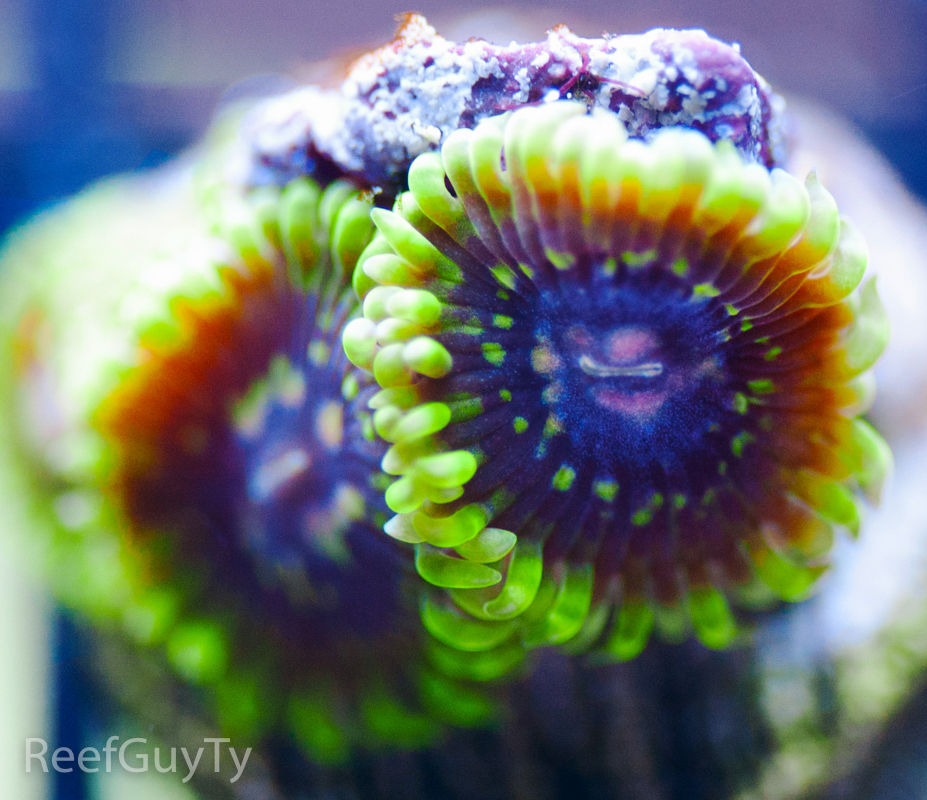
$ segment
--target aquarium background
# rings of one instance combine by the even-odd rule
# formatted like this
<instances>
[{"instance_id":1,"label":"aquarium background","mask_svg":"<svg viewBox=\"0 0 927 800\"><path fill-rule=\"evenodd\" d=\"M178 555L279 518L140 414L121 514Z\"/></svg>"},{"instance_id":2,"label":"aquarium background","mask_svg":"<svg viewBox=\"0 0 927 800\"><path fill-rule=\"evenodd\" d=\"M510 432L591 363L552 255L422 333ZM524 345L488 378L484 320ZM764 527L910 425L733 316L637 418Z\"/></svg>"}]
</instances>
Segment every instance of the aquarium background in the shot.
<instances>
[{"instance_id":1,"label":"aquarium background","mask_svg":"<svg viewBox=\"0 0 927 800\"><path fill-rule=\"evenodd\" d=\"M345 59L387 39L395 27L394 14L420 10L448 38L463 39L495 30L499 38L538 39L553 24L563 22L582 35L641 31L654 27L702 27L718 38L739 42L747 59L777 90L818 101L854 122L898 168L913 191L927 192L927 48L927 4L921 0L834 0L814 4L791 0L772 0L765 3L658 0L644 4L626 2L466 4L427 0L409 5L372 1L330 4L292 0L229 3L222 0L60 0L4 0L0 5L0 226L6 227L44 204L77 191L89 181L114 172L155 166L199 136L223 97L271 90L275 73L308 78L336 77L337 71L307 69L309 63L329 58Z\"/></svg>"},{"instance_id":2,"label":"aquarium background","mask_svg":"<svg viewBox=\"0 0 927 800\"><path fill-rule=\"evenodd\" d=\"M849 120L885 156L910 190L927 200L927 3L921 0L807 2L776 0L764 3L656 0L648 3L612 2L521 4L418 2L412 8L383 1L324 3L287 0L230 3L219 0L0 0L0 232L111 173L156 168L201 136L218 105L240 97L269 93L300 81L337 81L340 63L390 38L398 11L422 11L446 38L540 39L547 27L562 21L582 36L643 31L653 27L703 27L716 38L739 42L748 61L780 92L815 102ZM84 800L96 792L81 772L22 781L22 737L48 732L57 745L78 749L99 723L93 699L74 666L82 644L66 614L56 610L40 589L2 558L0 578L0 796ZM828 798L927 798L927 692L913 698L893 721L872 765L855 783L833 789ZM682 799L714 796L698 783L698 750L687 751L668 796ZM555 775L562 797L571 796L571 775ZM712 702L724 702L723 675L717 677ZM684 700L667 695L662 702L681 706ZM112 788L108 797L141 790ZM891 575L876 572L873 580L891 580ZM595 796L576 784L577 796ZM151 797L168 797L153 787Z\"/></svg>"}]
</instances>

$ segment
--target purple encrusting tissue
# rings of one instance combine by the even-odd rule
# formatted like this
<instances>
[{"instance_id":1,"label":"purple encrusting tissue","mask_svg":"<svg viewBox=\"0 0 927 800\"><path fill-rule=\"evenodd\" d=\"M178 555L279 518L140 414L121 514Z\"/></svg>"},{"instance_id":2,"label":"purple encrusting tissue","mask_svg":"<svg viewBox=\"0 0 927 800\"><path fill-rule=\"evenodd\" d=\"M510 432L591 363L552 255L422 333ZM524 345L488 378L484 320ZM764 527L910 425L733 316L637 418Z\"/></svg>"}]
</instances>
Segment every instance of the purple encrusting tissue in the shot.
<instances>
[{"instance_id":1,"label":"purple encrusting tissue","mask_svg":"<svg viewBox=\"0 0 927 800\"><path fill-rule=\"evenodd\" d=\"M561 25L551 31L544 42L499 46L477 38L461 44L446 41L419 15L409 15L393 42L357 60L339 90L304 87L260 104L249 116L241 131L247 151L246 184L284 183L306 173L321 179L346 174L363 183L389 191L401 186L411 161L421 153L437 149L454 129L475 127L483 118L520 107L565 98L581 99L616 112L632 136L646 139L663 127L682 126L697 129L713 140L730 139L748 160L773 167L785 161L780 128L782 101L740 55L739 47L713 39L701 30L656 29L643 34L580 38Z\"/></svg>"}]
</instances>

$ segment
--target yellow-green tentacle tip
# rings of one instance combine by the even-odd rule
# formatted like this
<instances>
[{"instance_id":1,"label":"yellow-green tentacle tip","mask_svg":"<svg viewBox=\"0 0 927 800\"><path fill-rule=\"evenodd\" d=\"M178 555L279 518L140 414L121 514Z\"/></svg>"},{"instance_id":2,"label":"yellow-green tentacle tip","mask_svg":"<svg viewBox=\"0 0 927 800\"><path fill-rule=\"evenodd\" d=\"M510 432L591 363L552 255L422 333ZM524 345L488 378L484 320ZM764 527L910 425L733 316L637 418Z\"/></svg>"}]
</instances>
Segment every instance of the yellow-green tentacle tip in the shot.
<instances>
[{"instance_id":1,"label":"yellow-green tentacle tip","mask_svg":"<svg viewBox=\"0 0 927 800\"><path fill-rule=\"evenodd\" d=\"M460 587L451 594L461 607L478 618L486 620L502 620L511 619L519 615L531 605L540 587L543 565L541 549L537 543L519 541L513 550L502 588L491 597L487 597L481 592L466 591L466 587Z\"/></svg>"},{"instance_id":2,"label":"yellow-green tentacle tip","mask_svg":"<svg viewBox=\"0 0 927 800\"><path fill-rule=\"evenodd\" d=\"M487 519L486 513L480 506L468 505L445 517L434 517L422 511L417 513L411 518L415 531L425 540L438 547L455 548L471 540L484 529Z\"/></svg>"},{"instance_id":3,"label":"yellow-green tentacle tip","mask_svg":"<svg viewBox=\"0 0 927 800\"><path fill-rule=\"evenodd\" d=\"M771 551L766 551L762 559L756 561L756 571L761 580L778 596L785 600L793 601L803 599L809 595L817 579L824 570L820 567L806 567L798 566Z\"/></svg>"},{"instance_id":4,"label":"yellow-green tentacle tip","mask_svg":"<svg viewBox=\"0 0 927 800\"><path fill-rule=\"evenodd\" d=\"M481 682L496 681L509 673L525 660L525 649L517 644L505 644L490 650L474 652L465 652L434 640L429 650L429 656L433 665L446 675L458 679Z\"/></svg>"},{"instance_id":5,"label":"yellow-green tentacle tip","mask_svg":"<svg viewBox=\"0 0 927 800\"><path fill-rule=\"evenodd\" d=\"M461 727L472 727L483 726L494 720L499 714L499 707L485 696L484 692L464 685L437 672L425 671L420 678L419 693L426 707L438 718Z\"/></svg>"},{"instance_id":6,"label":"yellow-green tentacle tip","mask_svg":"<svg viewBox=\"0 0 927 800\"><path fill-rule=\"evenodd\" d=\"M876 282L874 278L864 284L858 295L852 299L851 306L855 313L855 319L851 329L846 338L846 362L851 374L855 376L871 368L882 354L889 341L890 325L887 314L876 289Z\"/></svg>"},{"instance_id":7,"label":"yellow-green tentacle tip","mask_svg":"<svg viewBox=\"0 0 927 800\"><path fill-rule=\"evenodd\" d=\"M456 546L456 551L466 559L478 563L488 563L498 561L505 557L515 546L518 538L512 532L497 528L486 528L482 529L476 536Z\"/></svg>"},{"instance_id":8,"label":"yellow-green tentacle tip","mask_svg":"<svg viewBox=\"0 0 927 800\"><path fill-rule=\"evenodd\" d=\"M857 419L852 422L852 445L854 449L854 467L858 483L871 501L878 502L885 482L893 467L893 456L890 448L884 439L873 427L863 420Z\"/></svg>"},{"instance_id":9,"label":"yellow-green tentacle tip","mask_svg":"<svg viewBox=\"0 0 927 800\"><path fill-rule=\"evenodd\" d=\"M410 711L384 690L368 692L361 700L361 715L364 726L374 742L394 748L413 749L424 747L433 742L439 732L440 727L436 721L426 715Z\"/></svg>"},{"instance_id":10,"label":"yellow-green tentacle tip","mask_svg":"<svg viewBox=\"0 0 927 800\"><path fill-rule=\"evenodd\" d=\"M622 605L617 616L617 621L604 647L605 652L612 656L618 661L627 661L636 658L644 649L651 635L654 625L654 612L649 605L642 603L628 603Z\"/></svg>"},{"instance_id":11,"label":"yellow-green tentacle tip","mask_svg":"<svg viewBox=\"0 0 927 800\"><path fill-rule=\"evenodd\" d=\"M530 646L561 644L570 640L579 632L587 617L591 605L594 575L592 565L587 564L579 567L566 567L565 577L558 587L551 606L546 610L542 619L528 627L525 633L525 642Z\"/></svg>"},{"instance_id":12,"label":"yellow-green tentacle tip","mask_svg":"<svg viewBox=\"0 0 927 800\"><path fill-rule=\"evenodd\" d=\"M439 549L423 543L416 547L416 567L420 575L432 585L456 589L473 589L492 586L500 582L503 578L500 572L488 566L444 555Z\"/></svg>"},{"instance_id":13,"label":"yellow-green tentacle tip","mask_svg":"<svg viewBox=\"0 0 927 800\"><path fill-rule=\"evenodd\" d=\"M323 692L307 693L291 698L287 711L289 726L298 746L305 750L313 761L324 764L335 764L344 763L350 755L350 746L330 700Z\"/></svg>"},{"instance_id":14,"label":"yellow-green tentacle tip","mask_svg":"<svg viewBox=\"0 0 927 800\"><path fill-rule=\"evenodd\" d=\"M422 211L456 239L462 239L473 233L473 229L468 218L462 202L447 191L444 166L440 155L436 153L430 153L415 160L409 170L408 181L409 187L415 196L426 198L421 205Z\"/></svg>"},{"instance_id":15,"label":"yellow-green tentacle tip","mask_svg":"<svg viewBox=\"0 0 927 800\"><path fill-rule=\"evenodd\" d=\"M726 599L720 592L714 589L691 591L689 598L689 608L696 637L706 646L713 649L723 649L729 646L737 633L737 628Z\"/></svg>"},{"instance_id":16,"label":"yellow-green tentacle tip","mask_svg":"<svg viewBox=\"0 0 927 800\"><path fill-rule=\"evenodd\" d=\"M476 652L494 649L513 636L517 628L517 624L514 620L494 622L479 620L461 612L450 605L441 603L427 595L422 600L421 615L425 627L434 637L448 645L467 652Z\"/></svg>"},{"instance_id":17,"label":"yellow-green tentacle tip","mask_svg":"<svg viewBox=\"0 0 927 800\"><path fill-rule=\"evenodd\" d=\"M361 318L351 321L343 332L342 341L347 357L354 365L367 370L372 370L377 349L375 324L366 319Z\"/></svg>"}]
</instances>

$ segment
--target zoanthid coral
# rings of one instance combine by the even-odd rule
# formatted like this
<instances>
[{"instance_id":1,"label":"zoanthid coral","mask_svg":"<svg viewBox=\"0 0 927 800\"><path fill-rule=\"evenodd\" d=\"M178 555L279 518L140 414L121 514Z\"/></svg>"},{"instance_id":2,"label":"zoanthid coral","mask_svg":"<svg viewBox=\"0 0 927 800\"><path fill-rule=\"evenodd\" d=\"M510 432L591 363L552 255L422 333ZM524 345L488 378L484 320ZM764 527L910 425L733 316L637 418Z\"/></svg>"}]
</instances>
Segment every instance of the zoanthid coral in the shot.
<instances>
[{"instance_id":1,"label":"zoanthid coral","mask_svg":"<svg viewBox=\"0 0 927 800\"><path fill-rule=\"evenodd\" d=\"M886 343L888 326L873 282L861 283L866 265L865 243L812 173L804 184L782 170L746 162L732 145L680 127L658 131L646 141L630 140L616 114L561 100L524 108L451 133L438 153L419 155L392 210L373 210L377 234L359 259L355 279L365 316L348 324L343 339L350 360L371 372L382 389L370 401L378 434L390 444L381 467L395 478L385 497L395 515L385 526L390 536L415 545L417 571L434 587L422 600L425 627L443 644L486 657L515 643L601 648L618 660L632 658L643 649L655 624L669 639L684 636L689 626L708 647L726 647L738 630L727 599L802 598L824 568L836 529L858 530L860 494L876 494L891 457L881 437L860 417L872 396L871 369Z\"/></svg>"},{"instance_id":2,"label":"zoanthid coral","mask_svg":"<svg viewBox=\"0 0 927 800\"><path fill-rule=\"evenodd\" d=\"M17 399L10 418L20 427L22 461L53 527L48 558L52 582L62 602L96 625L122 633L181 682L198 687L220 731L246 741L288 731L315 762L341 762L355 746L419 747L431 742L444 723L479 724L493 714L490 698L427 665L416 605L418 580L408 558L379 530L387 517L378 465L384 449L374 437L366 403L376 386L348 362L340 345L341 331L358 304L349 282L358 256L371 237L370 203L344 180L323 188L306 178L213 208L217 228L211 234L186 179L169 186L120 184L97 189L23 234L6 255L14 295L12 350Z\"/></svg>"}]
</instances>

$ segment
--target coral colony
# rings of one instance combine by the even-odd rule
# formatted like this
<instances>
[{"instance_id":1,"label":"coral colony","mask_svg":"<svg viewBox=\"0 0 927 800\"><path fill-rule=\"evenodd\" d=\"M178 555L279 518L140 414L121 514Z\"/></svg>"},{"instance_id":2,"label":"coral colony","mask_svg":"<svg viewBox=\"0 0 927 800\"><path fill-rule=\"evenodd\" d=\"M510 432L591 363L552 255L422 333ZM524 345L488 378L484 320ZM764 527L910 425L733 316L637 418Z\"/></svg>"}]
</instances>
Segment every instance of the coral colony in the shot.
<instances>
[{"instance_id":1,"label":"coral colony","mask_svg":"<svg viewBox=\"0 0 927 800\"><path fill-rule=\"evenodd\" d=\"M534 45L451 44L417 16L409 16L394 42L356 61L340 89L303 88L258 104L217 133L195 167L100 187L20 231L6 250L8 388L22 480L40 508L52 581L63 604L163 668L164 680L195 687L216 730L249 742L284 731L313 762L341 762L358 746L421 747L444 726L483 726L500 711L499 685L529 670L531 649L549 645L620 661L639 655L652 633L722 649L738 638L737 609L803 598L826 565L835 530L857 531L861 497L876 498L891 456L879 435L861 418L872 397L871 369L887 340L887 323L866 267L866 246L813 174L801 181L783 171L782 103L738 52L698 30L583 39L560 27ZM141 714L155 713L156 694L125 700Z\"/></svg>"}]
</instances>

